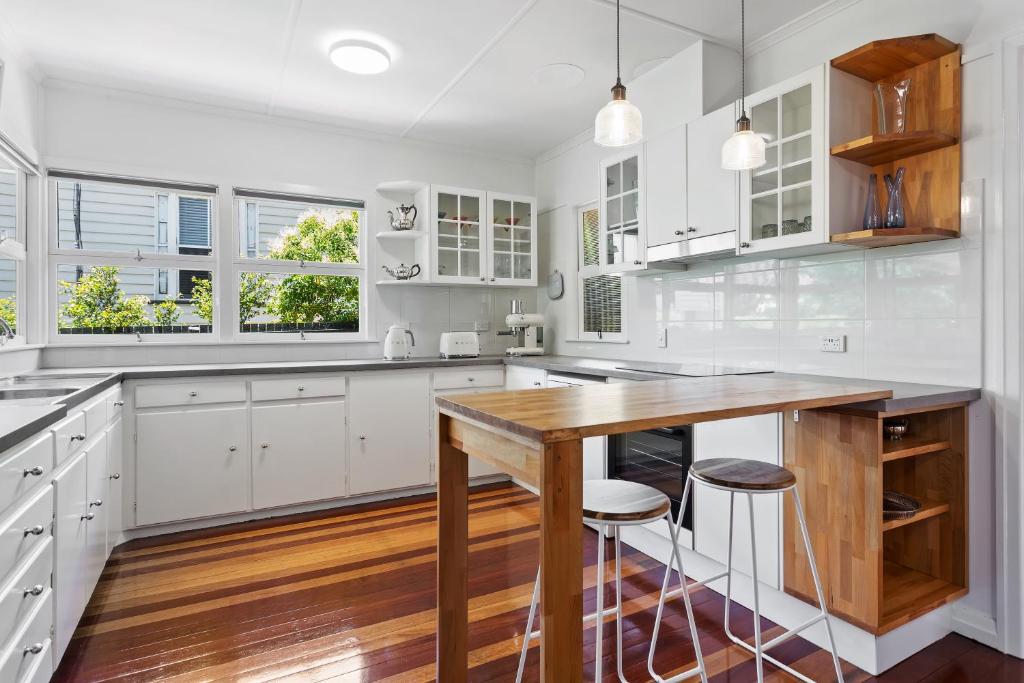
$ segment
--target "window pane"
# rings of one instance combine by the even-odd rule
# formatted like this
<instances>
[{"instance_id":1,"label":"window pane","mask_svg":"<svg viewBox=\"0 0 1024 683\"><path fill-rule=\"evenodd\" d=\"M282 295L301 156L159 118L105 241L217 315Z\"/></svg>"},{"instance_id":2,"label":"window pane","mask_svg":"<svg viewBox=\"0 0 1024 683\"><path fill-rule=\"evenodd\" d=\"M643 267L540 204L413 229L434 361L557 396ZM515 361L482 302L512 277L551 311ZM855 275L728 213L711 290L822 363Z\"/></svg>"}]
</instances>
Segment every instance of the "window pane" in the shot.
<instances>
[{"instance_id":1,"label":"window pane","mask_svg":"<svg viewBox=\"0 0 1024 683\"><path fill-rule=\"evenodd\" d=\"M99 251L156 253L179 253L197 255L211 254L212 216L212 196L182 195L161 189L127 184L61 179L56 181L56 199L58 242L59 248Z\"/></svg>"},{"instance_id":2,"label":"window pane","mask_svg":"<svg viewBox=\"0 0 1024 683\"><path fill-rule=\"evenodd\" d=\"M264 332L269 333L292 332L315 333L355 333L359 331L360 285L358 276L311 274L281 274L257 272L242 272L239 281L239 309L240 329L242 333Z\"/></svg>"},{"instance_id":3,"label":"window pane","mask_svg":"<svg viewBox=\"0 0 1024 683\"><path fill-rule=\"evenodd\" d=\"M17 238L17 174L13 171L0 169L0 236ZM13 260L5 259L0 259L0 317L17 333L17 284L18 262Z\"/></svg>"},{"instance_id":4,"label":"window pane","mask_svg":"<svg viewBox=\"0 0 1024 683\"><path fill-rule=\"evenodd\" d=\"M58 333L63 334L108 334L157 333L166 334L203 333L212 331L213 313L212 278L210 272L128 266L87 266L59 263L57 270Z\"/></svg>"},{"instance_id":5,"label":"window pane","mask_svg":"<svg viewBox=\"0 0 1024 683\"><path fill-rule=\"evenodd\" d=\"M334 263L359 263L359 211L292 201L257 199L238 200L238 215L247 217L245 221L238 220L241 256L265 259ZM255 219L251 226L250 221L253 214Z\"/></svg>"},{"instance_id":6,"label":"window pane","mask_svg":"<svg viewBox=\"0 0 1024 683\"><path fill-rule=\"evenodd\" d=\"M602 275L583 279L583 332L619 333L622 331L621 314L622 307L621 298L621 278L613 275Z\"/></svg>"},{"instance_id":7,"label":"window pane","mask_svg":"<svg viewBox=\"0 0 1024 683\"><path fill-rule=\"evenodd\" d=\"M599 211L596 209L591 209L583 212L582 221L583 261L582 265L587 266L599 265L599 231L600 227L599 218Z\"/></svg>"}]
</instances>

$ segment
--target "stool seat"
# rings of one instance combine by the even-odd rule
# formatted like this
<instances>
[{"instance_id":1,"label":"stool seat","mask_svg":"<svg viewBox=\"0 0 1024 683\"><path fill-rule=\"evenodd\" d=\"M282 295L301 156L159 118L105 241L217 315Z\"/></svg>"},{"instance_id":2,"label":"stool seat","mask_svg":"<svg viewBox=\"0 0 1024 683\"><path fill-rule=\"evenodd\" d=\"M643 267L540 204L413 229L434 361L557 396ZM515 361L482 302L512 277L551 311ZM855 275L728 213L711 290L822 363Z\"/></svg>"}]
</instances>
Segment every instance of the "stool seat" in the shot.
<instances>
[{"instance_id":1,"label":"stool seat","mask_svg":"<svg viewBox=\"0 0 1024 683\"><path fill-rule=\"evenodd\" d=\"M669 498L662 492L649 486L635 482L613 479L601 479L599 480L584 480L583 485L583 517L588 520L608 522L635 522L661 519L670 511L671 505Z\"/></svg>"},{"instance_id":2,"label":"stool seat","mask_svg":"<svg viewBox=\"0 0 1024 683\"><path fill-rule=\"evenodd\" d=\"M716 486L745 491L781 491L796 484L796 476L784 467L754 460L734 458L715 458L696 462L691 465L690 472L695 479Z\"/></svg>"}]
</instances>

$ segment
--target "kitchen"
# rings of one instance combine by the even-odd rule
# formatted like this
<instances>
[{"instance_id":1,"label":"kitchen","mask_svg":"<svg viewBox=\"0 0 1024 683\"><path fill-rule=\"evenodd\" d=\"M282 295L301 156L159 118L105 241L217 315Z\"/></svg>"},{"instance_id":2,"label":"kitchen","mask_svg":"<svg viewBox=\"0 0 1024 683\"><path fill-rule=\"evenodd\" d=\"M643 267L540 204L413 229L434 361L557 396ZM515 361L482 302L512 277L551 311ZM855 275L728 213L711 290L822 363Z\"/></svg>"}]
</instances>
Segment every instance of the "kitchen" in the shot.
<instances>
[{"instance_id":1,"label":"kitchen","mask_svg":"<svg viewBox=\"0 0 1024 683\"><path fill-rule=\"evenodd\" d=\"M1007 0L670 3L653 0L554 0L332 3L323 0L0 3L0 681L211 680L886 680L1024 681L1024 533L1021 388L1024 11Z\"/></svg>"}]
</instances>

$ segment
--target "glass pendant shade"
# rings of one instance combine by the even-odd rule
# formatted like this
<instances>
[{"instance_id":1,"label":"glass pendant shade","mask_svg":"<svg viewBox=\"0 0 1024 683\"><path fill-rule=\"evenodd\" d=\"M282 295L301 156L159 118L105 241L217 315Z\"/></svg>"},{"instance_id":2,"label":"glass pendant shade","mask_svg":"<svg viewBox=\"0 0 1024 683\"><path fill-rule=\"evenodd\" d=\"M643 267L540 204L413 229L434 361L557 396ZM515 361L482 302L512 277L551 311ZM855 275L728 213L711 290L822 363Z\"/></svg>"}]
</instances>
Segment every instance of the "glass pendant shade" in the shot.
<instances>
[{"instance_id":1,"label":"glass pendant shade","mask_svg":"<svg viewBox=\"0 0 1024 683\"><path fill-rule=\"evenodd\" d=\"M766 146L763 138L749 129L749 121L745 127L738 121L737 131L726 140L722 148L721 158L722 168L726 170L738 171L756 169L766 164Z\"/></svg>"},{"instance_id":2,"label":"glass pendant shade","mask_svg":"<svg viewBox=\"0 0 1024 683\"><path fill-rule=\"evenodd\" d=\"M624 87L622 99L614 98L597 113L595 120L595 130L594 141L599 145L610 147L617 147L629 145L639 142L642 138L642 116L640 110L630 102L624 98Z\"/></svg>"}]
</instances>

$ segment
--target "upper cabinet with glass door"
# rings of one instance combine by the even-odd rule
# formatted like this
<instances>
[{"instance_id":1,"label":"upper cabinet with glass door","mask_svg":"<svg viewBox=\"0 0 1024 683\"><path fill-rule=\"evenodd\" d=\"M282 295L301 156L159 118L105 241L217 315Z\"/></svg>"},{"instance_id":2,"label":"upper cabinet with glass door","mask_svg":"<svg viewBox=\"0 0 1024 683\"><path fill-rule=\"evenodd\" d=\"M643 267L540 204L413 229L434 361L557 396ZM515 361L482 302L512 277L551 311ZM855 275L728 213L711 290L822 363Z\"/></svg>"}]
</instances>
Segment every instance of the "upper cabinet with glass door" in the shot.
<instances>
[{"instance_id":1,"label":"upper cabinet with glass door","mask_svg":"<svg viewBox=\"0 0 1024 683\"><path fill-rule=\"evenodd\" d=\"M532 286L537 285L537 265L536 210L534 197L488 193L489 213L489 282L497 285Z\"/></svg>"},{"instance_id":2,"label":"upper cabinet with glass door","mask_svg":"<svg viewBox=\"0 0 1024 683\"><path fill-rule=\"evenodd\" d=\"M645 263L646 239L643 206L643 166L639 151L636 150L602 161L600 171L601 199L600 226L600 253L603 272L622 272L644 269Z\"/></svg>"},{"instance_id":3,"label":"upper cabinet with glass door","mask_svg":"<svg viewBox=\"0 0 1024 683\"><path fill-rule=\"evenodd\" d=\"M824 110L824 67L817 67L746 98L753 130L765 138L767 163L763 167L743 173L741 179L741 253L756 253L823 243L829 239L824 220L825 174L827 155Z\"/></svg>"},{"instance_id":4,"label":"upper cabinet with glass door","mask_svg":"<svg viewBox=\"0 0 1024 683\"><path fill-rule=\"evenodd\" d=\"M485 192L446 187L432 186L432 204L435 212L433 223L432 239L435 263L432 281L456 284L479 284L487 282L485 254L486 243L484 234L487 225Z\"/></svg>"}]
</instances>

